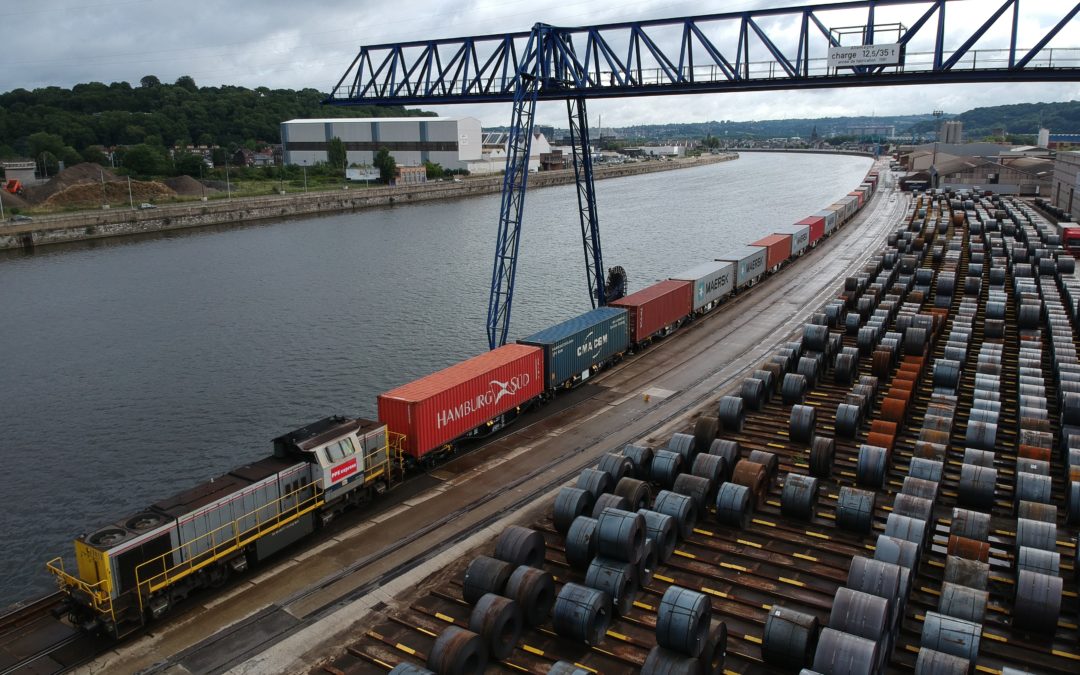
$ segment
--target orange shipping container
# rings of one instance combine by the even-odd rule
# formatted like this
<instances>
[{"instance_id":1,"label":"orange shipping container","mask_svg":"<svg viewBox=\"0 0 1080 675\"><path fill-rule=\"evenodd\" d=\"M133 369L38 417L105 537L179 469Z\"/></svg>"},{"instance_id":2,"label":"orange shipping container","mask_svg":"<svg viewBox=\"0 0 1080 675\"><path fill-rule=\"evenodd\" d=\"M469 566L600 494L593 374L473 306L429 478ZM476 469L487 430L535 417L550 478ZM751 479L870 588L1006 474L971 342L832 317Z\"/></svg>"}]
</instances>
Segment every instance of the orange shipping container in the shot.
<instances>
[{"instance_id":1,"label":"orange shipping container","mask_svg":"<svg viewBox=\"0 0 1080 675\"><path fill-rule=\"evenodd\" d=\"M782 263L790 256L791 248L791 235L779 234L772 234L750 244L752 246L766 247L767 251L767 269L774 269Z\"/></svg>"}]
</instances>

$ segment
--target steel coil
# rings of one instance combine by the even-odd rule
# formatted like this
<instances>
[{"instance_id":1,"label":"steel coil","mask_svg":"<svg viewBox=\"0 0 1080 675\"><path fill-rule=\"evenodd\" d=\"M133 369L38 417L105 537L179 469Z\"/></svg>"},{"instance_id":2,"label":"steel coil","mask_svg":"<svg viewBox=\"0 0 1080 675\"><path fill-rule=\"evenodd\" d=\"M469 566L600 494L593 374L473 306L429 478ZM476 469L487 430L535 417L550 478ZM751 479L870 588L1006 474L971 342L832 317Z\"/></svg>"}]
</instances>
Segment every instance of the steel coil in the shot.
<instances>
[{"instance_id":1,"label":"steel coil","mask_svg":"<svg viewBox=\"0 0 1080 675\"><path fill-rule=\"evenodd\" d=\"M882 347L873 350L871 370L874 375L880 378L887 378L891 370L893 358L893 352Z\"/></svg>"},{"instance_id":2,"label":"steel coil","mask_svg":"<svg viewBox=\"0 0 1080 675\"><path fill-rule=\"evenodd\" d=\"M923 647L919 649L915 665L915 675L968 675L970 668L969 662L960 657Z\"/></svg>"},{"instance_id":3,"label":"steel coil","mask_svg":"<svg viewBox=\"0 0 1080 675\"><path fill-rule=\"evenodd\" d=\"M760 411L766 401L766 390L765 383L759 379L752 377L743 380L740 390L740 396L743 401L746 408L753 411Z\"/></svg>"},{"instance_id":4,"label":"steel coil","mask_svg":"<svg viewBox=\"0 0 1080 675\"><path fill-rule=\"evenodd\" d=\"M389 671L389 675L437 675L432 671L408 662L401 662Z\"/></svg>"},{"instance_id":5,"label":"steel coil","mask_svg":"<svg viewBox=\"0 0 1080 675\"><path fill-rule=\"evenodd\" d=\"M816 408L812 406L802 405L797 404L792 407L789 419L789 437L791 441L799 443L809 443L814 435L816 424Z\"/></svg>"},{"instance_id":6,"label":"steel coil","mask_svg":"<svg viewBox=\"0 0 1080 675\"><path fill-rule=\"evenodd\" d=\"M815 616L777 605L773 605L766 619L761 644L762 659L766 664L775 668L792 669L801 668L812 661L816 647L819 625Z\"/></svg>"},{"instance_id":7,"label":"steel coil","mask_svg":"<svg viewBox=\"0 0 1080 675\"><path fill-rule=\"evenodd\" d=\"M630 459L634 467L634 476L641 480L648 480L651 476L651 468L653 456L653 452L651 448L630 444L623 447L623 455Z\"/></svg>"},{"instance_id":8,"label":"steel coil","mask_svg":"<svg viewBox=\"0 0 1080 675\"><path fill-rule=\"evenodd\" d=\"M516 566L512 563L488 556L480 555L473 559L467 566L463 581L463 598L467 604L473 605L484 595L488 593L502 594L509 579Z\"/></svg>"},{"instance_id":9,"label":"steel coil","mask_svg":"<svg viewBox=\"0 0 1080 675\"><path fill-rule=\"evenodd\" d=\"M590 515L594 518L599 518L601 513L608 508L624 511L636 510L631 508L631 503L626 497L611 493L607 493L599 497L596 501Z\"/></svg>"},{"instance_id":10,"label":"steel coil","mask_svg":"<svg viewBox=\"0 0 1080 675\"><path fill-rule=\"evenodd\" d=\"M746 486L729 482L721 485L718 491L716 503L716 516L718 521L723 524L743 529L748 525L752 512L752 500L750 490Z\"/></svg>"},{"instance_id":11,"label":"steel coil","mask_svg":"<svg viewBox=\"0 0 1080 675\"><path fill-rule=\"evenodd\" d=\"M859 449L856 470L857 476L856 480L859 485L877 488L882 487L888 466L888 452L885 448L873 445L863 444Z\"/></svg>"},{"instance_id":12,"label":"steel coil","mask_svg":"<svg viewBox=\"0 0 1080 675\"><path fill-rule=\"evenodd\" d=\"M767 468L762 464L744 459L737 463L732 473L731 481L737 484L744 485L750 489L751 495L755 503L761 500L767 491L768 473Z\"/></svg>"},{"instance_id":13,"label":"steel coil","mask_svg":"<svg viewBox=\"0 0 1080 675\"><path fill-rule=\"evenodd\" d=\"M895 624L899 613L899 609L905 598L910 577L908 571L899 565L855 555L849 568L846 585L848 588L882 598L889 603L890 623Z\"/></svg>"},{"instance_id":14,"label":"steel coil","mask_svg":"<svg viewBox=\"0 0 1080 675\"><path fill-rule=\"evenodd\" d=\"M654 504L653 511L670 516L675 520L677 532L681 538L687 538L692 532L697 520L697 510L693 499L688 496L665 490L661 490L657 495Z\"/></svg>"},{"instance_id":15,"label":"steel coil","mask_svg":"<svg viewBox=\"0 0 1080 675\"><path fill-rule=\"evenodd\" d=\"M926 521L894 513L889 513L886 521L885 536L906 540L921 546L925 543L928 532Z\"/></svg>"},{"instance_id":16,"label":"steel coil","mask_svg":"<svg viewBox=\"0 0 1080 675\"><path fill-rule=\"evenodd\" d=\"M1018 518L1016 528L1016 545L1030 547L1050 551L1057 551L1057 528L1055 523L1049 523L1021 518Z\"/></svg>"},{"instance_id":17,"label":"steel coil","mask_svg":"<svg viewBox=\"0 0 1080 675\"><path fill-rule=\"evenodd\" d=\"M958 386L960 377L960 362L948 359L937 359L934 365L932 382L935 389L946 390L950 392L955 392Z\"/></svg>"},{"instance_id":18,"label":"steel coil","mask_svg":"<svg viewBox=\"0 0 1080 675\"><path fill-rule=\"evenodd\" d=\"M835 591L828 627L879 642L889 629L891 622L891 616L888 600L877 596L845 587L840 587Z\"/></svg>"},{"instance_id":19,"label":"steel coil","mask_svg":"<svg viewBox=\"0 0 1080 675\"><path fill-rule=\"evenodd\" d=\"M978 653L982 630L981 624L952 617L931 611L926 613L920 641L921 646L965 659L970 663L974 662Z\"/></svg>"},{"instance_id":20,"label":"steel coil","mask_svg":"<svg viewBox=\"0 0 1080 675\"><path fill-rule=\"evenodd\" d=\"M1017 517L1026 519L1053 523L1057 523L1057 506L1049 504L1025 501L1022 500L1017 503Z\"/></svg>"},{"instance_id":21,"label":"steel coil","mask_svg":"<svg viewBox=\"0 0 1080 675\"><path fill-rule=\"evenodd\" d=\"M579 570L586 570L596 554L597 548L596 530L598 525L597 519L579 515L573 522L566 536L565 551L565 556L568 564L571 568Z\"/></svg>"},{"instance_id":22,"label":"steel coil","mask_svg":"<svg viewBox=\"0 0 1080 675\"><path fill-rule=\"evenodd\" d=\"M908 329L904 335L904 354L911 356L921 356L925 354L928 341L928 331L923 328L913 327Z\"/></svg>"},{"instance_id":23,"label":"steel coil","mask_svg":"<svg viewBox=\"0 0 1080 675\"><path fill-rule=\"evenodd\" d=\"M519 566L510 576L506 584L505 591L505 596L515 600L522 613L523 621L530 626L538 626L547 621L556 597L554 580L551 574L543 570L527 566Z\"/></svg>"},{"instance_id":24,"label":"steel coil","mask_svg":"<svg viewBox=\"0 0 1080 675\"><path fill-rule=\"evenodd\" d=\"M542 536L538 531L517 525L511 525L502 531L495 543L495 557L515 565L527 565L531 567L539 567L543 565L544 555L547 549Z\"/></svg>"},{"instance_id":25,"label":"steel coil","mask_svg":"<svg viewBox=\"0 0 1080 675\"><path fill-rule=\"evenodd\" d=\"M960 508L953 508L950 530L951 535L982 541L988 540L990 529L990 516L986 513Z\"/></svg>"},{"instance_id":26,"label":"steel coil","mask_svg":"<svg viewBox=\"0 0 1080 675\"><path fill-rule=\"evenodd\" d=\"M981 624L984 620L989 597L989 593L984 590L974 589L946 582L942 584L938 608L939 612L944 615Z\"/></svg>"},{"instance_id":27,"label":"steel coil","mask_svg":"<svg viewBox=\"0 0 1080 675\"><path fill-rule=\"evenodd\" d=\"M943 575L943 581L975 589L986 590L988 586L990 566L986 562L968 559L948 554Z\"/></svg>"},{"instance_id":28,"label":"steel coil","mask_svg":"<svg viewBox=\"0 0 1080 675\"><path fill-rule=\"evenodd\" d=\"M554 607L552 623L555 631L560 636L592 646L599 644L605 636L611 621L611 598L602 591L568 581L558 594Z\"/></svg>"},{"instance_id":29,"label":"steel coil","mask_svg":"<svg viewBox=\"0 0 1080 675\"><path fill-rule=\"evenodd\" d=\"M701 659L684 655L674 651L655 645L649 652L644 663L639 671L640 675L700 675L703 668Z\"/></svg>"},{"instance_id":30,"label":"steel coil","mask_svg":"<svg viewBox=\"0 0 1080 675\"><path fill-rule=\"evenodd\" d=\"M907 496L923 499L932 503L936 500L939 484L935 482L923 479L916 478L909 475L904 478L900 493Z\"/></svg>"},{"instance_id":31,"label":"steel coil","mask_svg":"<svg viewBox=\"0 0 1080 675\"><path fill-rule=\"evenodd\" d=\"M633 601L638 589L638 573L637 564L641 559L632 563L598 556L591 563L586 573L585 586L603 591L611 599L613 615L618 616L626 614L633 605Z\"/></svg>"},{"instance_id":32,"label":"steel coil","mask_svg":"<svg viewBox=\"0 0 1080 675\"><path fill-rule=\"evenodd\" d=\"M722 457L725 461L725 477L732 470L741 457L741 449L737 441L726 439L718 439L709 446L709 454Z\"/></svg>"},{"instance_id":33,"label":"steel coil","mask_svg":"<svg viewBox=\"0 0 1080 675\"><path fill-rule=\"evenodd\" d=\"M829 331L827 325L809 324L805 324L803 330L803 345L805 349L822 352L826 351L829 335Z\"/></svg>"},{"instance_id":34,"label":"steel coil","mask_svg":"<svg viewBox=\"0 0 1080 675\"><path fill-rule=\"evenodd\" d=\"M678 454L682 457L682 461L683 466L690 466L696 453L696 447L694 435L682 433L674 433L669 440L667 446L667 450Z\"/></svg>"},{"instance_id":35,"label":"steel coil","mask_svg":"<svg viewBox=\"0 0 1080 675\"><path fill-rule=\"evenodd\" d=\"M725 622L719 621L711 628L708 640L701 656L702 675L724 675L725 671L727 636L727 628Z\"/></svg>"},{"instance_id":36,"label":"steel coil","mask_svg":"<svg viewBox=\"0 0 1080 675\"><path fill-rule=\"evenodd\" d=\"M704 514L713 492L714 486L710 479L684 472L677 477L672 487L672 492L690 497L694 502L696 512Z\"/></svg>"},{"instance_id":37,"label":"steel coil","mask_svg":"<svg viewBox=\"0 0 1080 675\"><path fill-rule=\"evenodd\" d=\"M693 434L695 452L701 452L708 448L718 435L720 428L720 423L719 418L713 415L703 414L696 420Z\"/></svg>"},{"instance_id":38,"label":"steel coil","mask_svg":"<svg viewBox=\"0 0 1080 675\"><path fill-rule=\"evenodd\" d=\"M426 664L429 669L441 675L481 675L487 667L487 650L482 638L473 632L457 626L449 626L437 637L429 655Z\"/></svg>"},{"instance_id":39,"label":"steel coil","mask_svg":"<svg viewBox=\"0 0 1080 675\"><path fill-rule=\"evenodd\" d=\"M986 468L994 468L995 454L989 451L972 448L965 448L963 459L963 463Z\"/></svg>"},{"instance_id":40,"label":"steel coil","mask_svg":"<svg viewBox=\"0 0 1080 675\"><path fill-rule=\"evenodd\" d=\"M895 494L893 506L893 512L905 516L928 522L930 522L933 511L934 502L930 499L903 493Z\"/></svg>"},{"instance_id":41,"label":"steel coil","mask_svg":"<svg viewBox=\"0 0 1080 675\"><path fill-rule=\"evenodd\" d=\"M941 481L943 466L943 462L922 457L913 457L909 465L909 477L930 481L937 483Z\"/></svg>"},{"instance_id":42,"label":"steel coil","mask_svg":"<svg viewBox=\"0 0 1080 675\"><path fill-rule=\"evenodd\" d=\"M818 360L814 358L804 356L799 359L796 369L796 373L802 375L806 378L807 386L812 389L816 384L818 376L819 366Z\"/></svg>"},{"instance_id":43,"label":"steel coil","mask_svg":"<svg viewBox=\"0 0 1080 675\"><path fill-rule=\"evenodd\" d=\"M653 459L651 464L652 482L656 483L665 488L669 488L673 485L676 478L682 471L684 462L683 457L677 453L666 450L657 450L654 454Z\"/></svg>"},{"instance_id":44,"label":"steel coil","mask_svg":"<svg viewBox=\"0 0 1080 675\"><path fill-rule=\"evenodd\" d=\"M567 661L557 661L547 670L547 675L590 675L590 671L585 670Z\"/></svg>"},{"instance_id":45,"label":"steel coil","mask_svg":"<svg viewBox=\"0 0 1080 675\"><path fill-rule=\"evenodd\" d=\"M813 669L818 672L834 675L871 675L879 670L879 644L869 639L824 627L820 633L813 662Z\"/></svg>"},{"instance_id":46,"label":"steel coil","mask_svg":"<svg viewBox=\"0 0 1080 675\"><path fill-rule=\"evenodd\" d=\"M635 564L639 561L646 536L644 517L636 513L607 507L597 517L596 539L598 556Z\"/></svg>"},{"instance_id":47,"label":"steel coil","mask_svg":"<svg viewBox=\"0 0 1080 675\"><path fill-rule=\"evenodd\" d=\"M878 535L875 546L874 559L898 565L908 570L915 570L918 566L921 550L919 546L912 542L884 535Z\"/></svg>"},{"instance_id":48,"label":"steel coil","mask_svg":"<svg viewBox=\"0 0 1080 675\"><path fill-rule=\"evenodd\" d=\"M845 486L840 488L836 509L836 523L840 528L860 533L867 533L871 530L873 519L875 496L873 492Z\"/></svg>"},{"instance_id":49,"label":"steel coil","mask_svg":"<svg viewBox=\"0 0 1080 675\"><path fill-rule=\"evenodd\" d=\"M1049 475L1042 475L1020 471L1015 474L1015 483L1014 494L1017 501L1024 501L1048 504L1052 501L1051 489L1052 489L1051 479Z\"/></svg>"},{"instance_id":50,"label":"steel coil","mask_svg":"<svg viewBox=\"0 0 1080 675\"><path fill-rule=\"evenodd\" d=\"M629 477L624 477L617 484L614 491L614 495L625 499L627 503L625 510L636 511L646 507L651 501L651 490L646 482Z\"/></svg>"},{"instance_id":51,"label":"steel coil","mask_svg":"<svg viewBox=\"0 0 1080 675\"><path fill-rule=\"evenodd\" d=\"M611 453L606 453L600 456L597 469L608 473L611 478L611 484L616 485L625 476L633 474L634 469L633 462L624 455Z\"/></svg>"},{"instance_id":52,"label":"steel coil","mask_svg":"<svg viewBox=\"0 0 1080 675\"><path fill-rule=\"evenodd\" d=\"M609 474L603 471L591 468L585 468L579 475L576 486L589 492L595 501L600 495L611 491L614 485Z\"/></svg>"},{"instance_id":53,"label":"steel coil","mask_svg":"<svg viewBox=\"0 0 1080 675\"><path fill-rule=\"evenodd\" d=\"M847 403L842 403L837 406L835 417L835 430L838 436L842 438L855 438L861 424L862 411L859 406Z\"/></svg>"},{"instance_id":54,"label":"steel coil","mask_svg":"<svg viewBox=\"0 0 1080 675\"><path fill-rule=\"evenodd\" d=\"M817 500L818 486L818 479L813 477L790 473L786 476L781 496L781 512L785 517L803 520L810 520L813 516L813 510Z\"/></svg>"},{"instance_id":55,"label":"steel coil","mask_svg":"<svg viewBox=\"0 0 1080 675\"><path fill-rule=\"evenodd\" d=\"M699 592L676 586L670 586L662 597L657 613L656 630L657 645L688 656L696 657L701 655L708 639L712 612L711 604L706 596Z\"/></svg>"},{"instance_id":56,"label":"steel coil","mask_svg":"<svg viewBox=\"0 0 1080 675\"><path fill-rule=\"evenodd\" d=\"M832 438L821 436L814 436L811 442L811 447L809 461L810 472L813 476L821 478L827 478L831 477L835 453L835 442Z\"/></svg>"},{"instance_id":57,"label":"steel coil","mask_svg":"<svg viewBox=\"0 0 1080 675\"><path fill-rule=\"evenodd\" d=\"M1016 560L1016 568L1018 572L1024 570L1055 577L1060 575L1060 554L1056 551L1049 551L1023 546L1019 546Z\"/></svg>"},{"instance_id":58,"label":"steel coil","mask_svg":"<svg viewBox=\"0 0 1080 675\"><path fill-rule=\"evenodd\" d=\"M747 457L748 461L761 464L766 468L767 478L771 479L776 476L779 469L779 458L775 453L761 450L752 450Z\"/></svg>"},{"instance_id":59,"label":"steel coil","mask_svg":"<svg viewBox=\"0 0 1080 675\"><path fill-rule=\"evenodd\" d=\"M514 600L491 593L481 597L471 612L469 620L469 630L481 637L487 649L488 654L493 660L501 661L509 657L520 637L523 626L522 612Z\"/></svg>"},{"instance_id":60,"label":"steel coil","mask_svg":"<svg viewBox=\"0 0 1080 675\"><path fill-rule=\"evenodd\" d=\"M804 400L807 388L807 380L804 375L797 373L787 373L782 380L781 391L782 402L786 405L801 404Z\"/></svg>"},{"instance_id":61,"label":"steel coil","mask_svg":"<svg viewBox=\"0 0 1080 675\"><path fill-rule=\"evenodd\" d=\"M644 586L652 582L654 574L659 564L659 555L656 542L651 538L646 538L642 555L636 567L638 586Z\"/></svg>"},{"instance_id":62,"label":"steel coil","mask_svg":"<svg viewBox=\"0 0 1080 675\"><path fill-rule=\"evenodd\" d=\"M738 433L742 431L745 418L745 410L742 398L734 396L725 396L720 399L718 407L718 416L724 431Z\"/></svg>"},{"instance_id":63,"label":"steel coil","mask_svg":"<svg viewBox=\"0 0 1080 675\"><path fill-rule=\"evenodd\" d=\"M965 463L961 468L961 475L958 490L958 500L961 505L977 510L988 511L993 507L996 484L997 473L995 469Z\"/></svg>"},{"instance_id":64,"label":"steel coil","mask_svg":"<svg viewBox=\"0 0 1080 675\"><path fill-rule=\"evenodd\" d=\"M560 490L555 500L553 512L553 525L556 531L565 535L574 520L579 516L591 513L594 499L591 493L582 489L568 486L564 486Z\"/></svg>"},{"instance_id":65,"label":"steel coil","mask_svg":"<svg viewBox=\"0 0 1080 675\"><path fill-rule=\"evenodd\" d=\"M764 383L765 391L765 396L764 400L767 404L771 399L773 393L776 389L778 381L778 374L773 370L761 368L753 371L751 377L760 380Z\"/></svg>"},{"instance_id":66,"label":"steel coil","mask_svg":"<svg viewBox=\"0 0 1080 675\"><path fill-rule=\"evenodd\" d=\"M677 543L678 531L678 525L675 519L671 516L647 509L638 510L645 520L647 538L653 540L658 558L661 563L667 563L674 551Z\"/></svg>"},{"instance_id":67,"label":"steel coil","mask_svg":"<svg viewBox=\"0 0 1080 675\"><path fill-rule=\"evenodd\" d=\"M857 369L857 361L849 354L845 354L841 353L836 355L834 362L834 383L848 386L852 381Z\"/></svg>"},{"instance_id":68,"label":"steel coil","mask_svg":"<svg viewBox=\"0 0 1080 675\"><path fill-rule=\"evenodd\" d=\"M716 455L701 453L695 459L691 471L693 475L702 477L707 479L711 482L713 494L720 484L724 482L727 471L726 462L723 457Z\"/></svg>"},{"instance_id":69,"label":"steel coil","mask_svg":"<svg viewBox=\"0 0 1080 675\"><path fill-rule=\"evenodd\" d=\"M871 354L877 342L878 336L878 330L871 326L864 326L858 330L856 341L857 348L859 352L860 356L867 356Z\"/></svg>"}]
</instances>

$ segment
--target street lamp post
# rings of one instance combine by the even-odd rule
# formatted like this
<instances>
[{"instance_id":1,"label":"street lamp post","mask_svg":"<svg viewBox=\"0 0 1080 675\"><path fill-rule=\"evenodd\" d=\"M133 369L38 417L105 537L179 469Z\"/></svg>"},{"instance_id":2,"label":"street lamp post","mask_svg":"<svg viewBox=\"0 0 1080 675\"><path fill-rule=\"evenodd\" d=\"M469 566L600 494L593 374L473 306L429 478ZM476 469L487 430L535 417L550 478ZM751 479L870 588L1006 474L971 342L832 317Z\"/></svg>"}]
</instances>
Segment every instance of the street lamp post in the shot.
<instances>
[{"instance_id":1,"label":"street lamp post","mask_svg":"<svg viewBox=\"0 0 1080 675\"><path fill-rule=\"evenodd\" d=\"M230 179L228 158L226 155L226 163L225 161L227 184L227 199L231 200L231 184Z\"/></svg>"},{"instance_id":2,"label":"street lamp post","mask_svg":"<svg viewBox=\"0 0 1080 675\"><path fill-rule=\"evenodd\" d=\"M307 185L306 164L306 160L304 160L303 163L304 185L304 192L306 193L308 190Z\"/></svg>"}]
</instances>

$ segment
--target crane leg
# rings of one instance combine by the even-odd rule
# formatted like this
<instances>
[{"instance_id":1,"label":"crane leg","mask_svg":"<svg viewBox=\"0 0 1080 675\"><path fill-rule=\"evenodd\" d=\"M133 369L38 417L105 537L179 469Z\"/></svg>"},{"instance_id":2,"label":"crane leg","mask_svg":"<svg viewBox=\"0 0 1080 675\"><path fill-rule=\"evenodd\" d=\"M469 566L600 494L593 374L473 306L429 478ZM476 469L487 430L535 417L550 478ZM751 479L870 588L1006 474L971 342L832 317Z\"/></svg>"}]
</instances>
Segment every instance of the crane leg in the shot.
<instances>
[{"instance_id":1,"label":"crane leg","mask_svg":"<svg viewBox=\"0 0 1080 675\"><path fill-rule=\"evenodd\" d=\"M592 307L603 306L607 303L598 216L595 195L591 152L585 98L581 97L567 98L567 106L577 193L583 248L585 257L586 275Z\"/></svg>"}]
</instances>

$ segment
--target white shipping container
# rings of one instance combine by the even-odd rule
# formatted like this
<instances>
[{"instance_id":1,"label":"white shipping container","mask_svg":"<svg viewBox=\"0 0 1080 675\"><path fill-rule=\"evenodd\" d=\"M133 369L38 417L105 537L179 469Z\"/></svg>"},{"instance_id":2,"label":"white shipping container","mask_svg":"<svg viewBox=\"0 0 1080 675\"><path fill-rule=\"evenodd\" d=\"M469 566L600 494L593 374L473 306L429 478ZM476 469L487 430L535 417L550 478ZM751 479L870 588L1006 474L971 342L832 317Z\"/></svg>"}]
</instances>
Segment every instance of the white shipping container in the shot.
<instances>
[{"instance_id":1,"label":"white shipping container","mask_svg":"<svg viewBox=\"0 0 1080 675\"><path fill-rule=\"evenodd\" d=\"M701 264L671 277L672 280L689 281L693 283L693 307L694 311L711 308L715 303L731 293L734 288L735 278L735 263L728 261L714 261Z\"/></svg>"}]
</instances>

